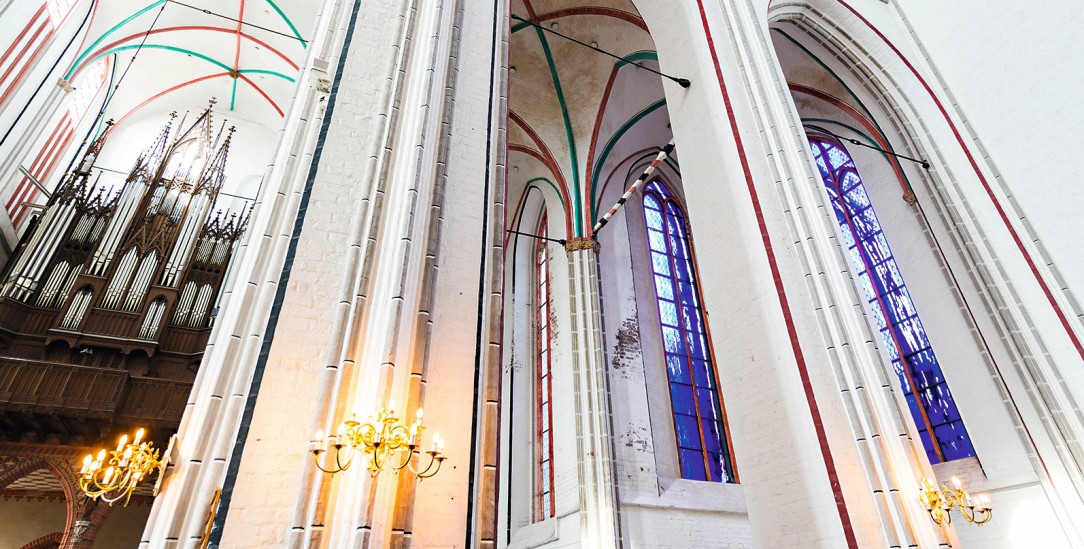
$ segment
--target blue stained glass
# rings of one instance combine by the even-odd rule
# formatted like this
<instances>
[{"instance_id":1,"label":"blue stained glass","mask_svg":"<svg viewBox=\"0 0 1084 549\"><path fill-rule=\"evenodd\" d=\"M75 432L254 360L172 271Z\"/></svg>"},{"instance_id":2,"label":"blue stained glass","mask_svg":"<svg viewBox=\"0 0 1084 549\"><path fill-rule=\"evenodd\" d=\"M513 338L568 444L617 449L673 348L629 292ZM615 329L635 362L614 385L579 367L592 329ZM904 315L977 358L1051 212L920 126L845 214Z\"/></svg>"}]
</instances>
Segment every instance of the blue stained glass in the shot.
<instances>
[{"instance_id":1,"label":"blue stained glass","mask_svg":"<svg viewBox=\"0 0 1084 549\"><path fill-rule=\"evenodd\" d=\"M848 166L851 162L850 156L840 148L836 147L832 147L826 151L830 166L833 171Z\"/></svg>"},{"instance_id":2,"label":"blue stained glass","mask_svg":"<svg viewBox=\"0 0 1084 549\"><path fill-rule=\"evenodd\" d=\"M685 354L686 350L683 338L678 329L665 326L662 327L664 347L665 351L669 353L681 354Z\"/></svg>"},{"instance_id":3,"label":"blue stained glass","mask_svg":"<svg viewBox=\"0 0 1084 549\"><path fill-rule=\"evenodd\" d=\"M704 360L694 359L691 362L691 369L695 384L699 387L710 388L715 386L711 381L715 378L710 363Z\"/></svg>"},{"instance_id":4,"label":"blue stained glass","mask_svg":"<svg viewBox=\"0 0 1084 549\"><path fill-rule=\"evenodd\" d=\"M716 453L720 452L723 446L722 442L723 438L721 432L718 428L718 423L710 419L705 419L702 423L702 431L704 435L704 448L707 452Z\"/></svg>"},{"instance_id":5,"label":"blue stained glass","mask_svg":"<svg viewBox=\"0 0 1084 549\"><path fill-rule=\"evenodd\" d=\"M665 187L657 181L652 181L644 189L644 211L659 309L661 332L670 382L671 402L682 477L691 480L708 480L716 482L733 482L716 379L709 359L711 355L698 290L684 214Z\"/></svg>"},{"instance_id":6,"label":"blue stained glass","mask_svg":"<svg viewBox=\"0 0 1084 549\"><path fill-rule=\"evenodd\" d=\"M717 406L713 393L710 389L702 388L697 388L696 392L699 412L705 423L705 430L710 423L712 428L718 430L718 422L708 420L721 419L722 417L721 411L716 408ZM713 451L721 451L717 448L712 450L709 445L709 450Z\"/></svg>"},{"instance_id":7,"label":"blue stained glass","mask_svg":"<svg viewBox=\"0 0 1084 549\"><path fill-rule=\"evenodd\" d=\"M687 282L691 281L691 272L689 265L686 261L675 261L674 264L676 278L682 282Z\"/></svg>"},{"instance_id":8,"label":"blue stained glass","mask_svg":"<svg viewBox=\"0 0 1084 549\"><path fill-rule=\"evenodd\" d=\"M675 383L671 383L671 396L674 412L678 414L686 414L695 417L696 411L696 405L694 401L694 394L691 386Z\"/></svg>"},{"instance_id":9,"label":"blue stained glass","mask_svg":"<svg viewBox=\"0 0 1084 549\"><path fill-rule=\"evenodd\" d=\"M708 459L709 469L713 479L718 479L722 482L729 483L733 481L727 470L726 458L723 454L715 453L708 453Z\"/></svg>"},{"instance_id":10,"label":"blue stained glass","mask_svg":"<svg viewBox=\"0 0 1084 549\"><path fill-rule=\"evenodd\" d=\"M648 230L649 244L652 250L665 252L666 248L666 244L662 232L654 230Z\"/></svg>"},{"instance_id":11,"label":"blue stained glass","mask_svg":"<svg viewBox=\"0 0 1084 549\"><path fill-rule=\"evenodd\" d=\"M655 278L655 283L658 299L674 300L673 286L671 280L668 278L657 276Z\"/></svg>"},{"instance_id":12,"label":"blue stained glass","mask_svg":"<svg viewBox=\"0 0 1084 549\"><path fill-rule=\"evenodd\" d=\"M669 379L674 382L678 382L688 384L692 384L687 362L684 357L671 354L666 355Z\"/></svg>"},{"instance_id":13,"label":"blue stained glass","mask_svg":"<svg viewBox=\"0 0 1084 549\"><path fill-rule=\"evenodd\" d=\"M679 448L700 450L702 448L698 423L695 415L687 415L679 413L675 415L675 422Z\"/></svg>"},{"instance_id":14,"label":"blue stained glass","mask_svg":"<svg viewBox=\"0 0 1084 549\"><path fill-rule=\"evenodd\" d=\"M660 299L659 302L659 308L660 320L663 325L675 327L679 325L676 306L673 302Z\"/></svg>"},{"instance_id":15,"label":"blue stained glass","mask_svg":"<svg viewBox=\"0 0 1084 549\"><path fill-rule=\"evenodd\" d=\"M658 200L654 197L648 194L644 194L644 204L645 208L651 209L657 212L661 211L661 206Z\"/></svg>"},{"instance_id":16,"label":"blue stained glass","mask_svg":"<svg viewBox=\"0 0 1084 549\"><path fill-rule=\"evenodd\" d=\"M670 276L670 269L669 260L667 256L661 253L656 253L651 253L654 272L663 276Z\"/></svg>"},{"instance_id":17,"label":"blue stained glass","mask_svg":"<svg viewBox=\"0 0 1084 549\"><path fill-rule=\"evenodd\" d=\"M682 477L691 480L707 480L705 472L704 461L704 456L701 450L692 450L680 449L680 456Z\"/></svg>"},{"instance_id":18,"label":"blue stained glass","mask_svg":"<svg viewBox=\"0 0 1084 549\"><path fill-rule=\"evenodd\" d=\"M839 144L815 139L810 141L810 147L817 160L825 187L833 205L843 238L870 308L871 316L880 331L882 341L895 370L927 455L933 463L973 456L975 452L910 296L869 197L849 155ZM917 393L912 392L912 379Z\"/></svg>"},{"instance_id":19,"label":"blue stained glass","mask_svg":"<svg viewBox=\"0 0 1084 549\"><path fill-rule=\"evenodd\" d=\"M660 231L663 229L662 222L661 213L657 211L649 209L645 209L645 218L648 228Z\"/></svg>"}]
</instances>

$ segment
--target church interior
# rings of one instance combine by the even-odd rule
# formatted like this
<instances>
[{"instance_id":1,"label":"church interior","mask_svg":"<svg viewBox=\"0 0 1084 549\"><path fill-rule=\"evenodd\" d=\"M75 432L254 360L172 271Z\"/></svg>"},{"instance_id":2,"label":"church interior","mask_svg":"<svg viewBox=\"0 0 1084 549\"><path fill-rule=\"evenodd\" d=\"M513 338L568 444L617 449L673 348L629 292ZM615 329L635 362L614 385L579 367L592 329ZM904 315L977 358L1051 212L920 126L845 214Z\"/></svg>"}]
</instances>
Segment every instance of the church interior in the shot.
<instances>
[{"instance_id":1,"label":"church interior","mask_svg":"<svg viewBox=\"0 0 1084 549\"><path fill-rule=\"evenodd\" d=\"M1079 1L766 0L0 0L0 467L0 549L394 548L1084 548L1084 254L1079 231L1084 113L1072 93L1084 84Z\"/></svg>"}]
</instances>

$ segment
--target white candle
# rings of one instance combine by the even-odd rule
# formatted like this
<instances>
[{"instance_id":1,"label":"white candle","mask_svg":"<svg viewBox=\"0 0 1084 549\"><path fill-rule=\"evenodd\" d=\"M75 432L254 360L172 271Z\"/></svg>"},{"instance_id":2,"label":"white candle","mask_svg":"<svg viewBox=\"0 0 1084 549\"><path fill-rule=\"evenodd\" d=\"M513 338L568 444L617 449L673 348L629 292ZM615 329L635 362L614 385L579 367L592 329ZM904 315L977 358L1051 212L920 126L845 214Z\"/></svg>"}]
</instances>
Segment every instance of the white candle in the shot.
<instances>
[{"instance_id":1,"label":"white candle","mask_svg":"<svg viewBox=\"0 0 1084 549\"><path fill-rule=\"evenodd\" d=\"M141 441L146 431L142 428L140 428L136 433L135 439L134 439L133 443L137 445L140 444Z\"/></svg>"}]
</instances>

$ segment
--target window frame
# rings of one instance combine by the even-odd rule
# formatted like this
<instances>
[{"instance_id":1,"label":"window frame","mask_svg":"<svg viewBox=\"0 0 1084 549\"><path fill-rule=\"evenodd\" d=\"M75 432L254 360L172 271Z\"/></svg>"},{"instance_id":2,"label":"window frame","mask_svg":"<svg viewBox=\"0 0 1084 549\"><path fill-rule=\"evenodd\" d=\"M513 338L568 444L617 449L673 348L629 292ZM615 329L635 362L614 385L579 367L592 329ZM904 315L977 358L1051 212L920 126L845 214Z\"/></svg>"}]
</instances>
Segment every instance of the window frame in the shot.
<instances>
[{"instance_id":1,"label":"window frame","mask_svg":"<svg viewBox=\"0 0 1084 549\"><path fill-rule=\"evenodd\" d=\"M642 191L640 212L644 226L647 280L651 287L649 294L650 307L659 322L659 351L663 359L666 400L671 415L670 426L674 429L673 440L678 478L694 482L709 482L723 484L736 484L740 482L734 457L733 446L722 389L719 380L718 364L707 316L704 308L700 274L686 209L668 184L659 176L647 183ZM661 313L661 303L652 256L656 252L651 245L651 228L648 222L648 197L658 202L660 217L666 230L662 232L664 238L672 288L675 293L673 303L679 307L682 303L675 277L676 262L679 258L672 248L667 222L670 216L667 210L668 206L676 210L678 214L675 218L684 234L684 251L688 261L695 307L703 333L705 357L710 363L708 372L713 378L712 393L719 411L719 418L714 418L720 429L720 454L723 459L723 473L729 478L721 479L712 478L708 457L710 453L705 444L703 422L705 418L700 414L692 363L693 359L688 348L688 333L685 320L679 317L679 334L685 338L685 359L694 393L693 400L700 446L699 452L703 460L703 479L687 476L681 456L682 448L678 433L677 417L679 413L674 404L670 375L666 357L669 353L666 349Z\"/></svg>"},{"instance_id":2,"label":"window frame","mask_svg":"<svg viewBox=\"0 0 1084 549\"><path fill-rule=\"evenodd\" d=\"M534 323L534 395L535 399L534 420L534 439L536 451L533 457L535 468L534 481L534 520L538 522L555 516L553 416L552 411L552 332L550 322L552 311L551 277L549 269L551 257L547 239L538 238L532 256L534 299L533 303ZM548 218L543 212L536 234L545 238L548 233ZM543 401L543 389L548 399ZM548 462L548 475L545 467ZM550 428L544 430L544 424Z\"/></svg>"},{"instance_id":3,"label":"window frame","mask_svg":"<svg viewBox=\"0 0 1084 549\"><path fill-rule=\"evenodd\" d=\"M858 297L864 300L867 316L871 315L871 328L881 339L890 367L900 383L899 388L923 449L932 464L945 463L978 456L975 447L926 331L889 242L853 156L842 143L834 138L810 133L808 140L821 187L825 190L833 218L841 236L840 244L844 251ZM927 404L919 395L920 391L933 391L939 393L942 386L947 399L940 400L950 403L957 417L934 426L930 416L934 403ZM937 435L936 429L957 423L966 448L953 457L946 457L944 445ZM926 384L926 389L916 390L916 370L911 358L928 353L928 368L935 382ZM919 350L906 353L899 340L903 324L912 324L924 343ZM886 304L889 295L894 292L906 299L910 315L901 321L895 309L890 309ZM876 238L879 234L884 256L875 265L863 243ZM862 214L867 211L872 212L872 228L860 234L853 219L855 214ZM866 205L858 211L845 196L860 187ZM839 165L835 165L828 153L829 148L838 149L846 159ZM891 289L877 268L882 266L891 272L887 275L899 280ZM846 174L851 172L857 182L843 191ZM872 309L875 301L879 310L880 322ZM884 333L888 333L893 349L889 349ZM854 251L862 263L860 272ZM943 406L946 417L950 414L948 406ZM869 281L868 291L863 288L865 280ZM823 158L824 168L816 161ZM838 212L842 212L846 220L841 220ZM848 232L844 233L844 222Z\"/></svg>"}]
</instances>

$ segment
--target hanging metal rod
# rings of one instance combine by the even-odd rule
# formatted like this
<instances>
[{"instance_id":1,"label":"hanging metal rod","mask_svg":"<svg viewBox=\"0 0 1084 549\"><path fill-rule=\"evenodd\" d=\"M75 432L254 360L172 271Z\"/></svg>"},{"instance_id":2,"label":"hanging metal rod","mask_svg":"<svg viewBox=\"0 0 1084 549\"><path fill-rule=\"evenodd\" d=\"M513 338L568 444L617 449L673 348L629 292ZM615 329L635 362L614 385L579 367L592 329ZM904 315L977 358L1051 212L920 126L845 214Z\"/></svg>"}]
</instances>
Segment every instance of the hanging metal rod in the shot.
<instances>
[{"instance_id":1,"label":"hanging metal rod","mask_svg":"<svg viewBox=\"0 0 1084 549\"><path fill-rule=\"evenodd\" d=\"M925 169L929 170L931 166L928 160L919 159L896 153L892 151L883 149L879 147L862 142L856 139L841 136L830 131L820 126L810 125L806 125L809 127L826 134L849 143L855 145L871 149L916 163L920 165Z\"/></svg>"},{"instance_id":2,"label":"hanging metal rod","mask_svg":"<svg viewBox=\"0 0 1084 549\"><path fill-rule=\"evenodd\" d=\"M295 40L307 45L310 42L298 36L287 34L279 31L244 21L203 8L195 6L176 0L167 0L168 2L210 15L238 23L242 25L254 28Z\"/></svg>"},{"instance_id":3,"label":"hanging metal rod","mask_svg":"<svg viewBox=\"0 0 1084 549\"><path fill-rule=\"evenodd\" d=\"M567 245L567 241L563 239L556 239L533 234L527 233L522 232L510 229L507 229L506 232L510 233L529 237L541 240L554 242L558 243L562 245Z\"/></svg>"},{"instance_id":4,"label":"hanging metal rod","mask_svg":"<svg viewBox=\"0 0 1084 549\"><path fill-rule=\"evenodd\" d=\"M600 229L607 224L610 219L617 213L626 202L651 175L656 170L660 163L673 153L675 147L674 140L672 139L664 147L660 149L654 160L647 166L643 172L628 188L613 207L605 214L598 221L592 228L592 233L597 235Z\"/></svg>"},{"instance_id":5,"label":"hanging metal rod","mask_svg":"<svg viewBox=\"0 0 1084 549\"><path fill-rule=\"evenodd\" d=\"M661 76L674 82L684 88L688 88L692 85L689 79L674 77L653 69L642 64L617 55L599 48L599 47L586 43L521 17L515 14L511 14L510 17L515 20L520 21L527 24L575 43L611 57Z\"/></svg>"}]
</instances>

